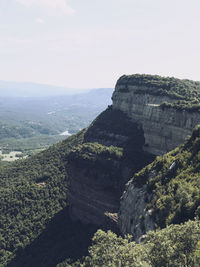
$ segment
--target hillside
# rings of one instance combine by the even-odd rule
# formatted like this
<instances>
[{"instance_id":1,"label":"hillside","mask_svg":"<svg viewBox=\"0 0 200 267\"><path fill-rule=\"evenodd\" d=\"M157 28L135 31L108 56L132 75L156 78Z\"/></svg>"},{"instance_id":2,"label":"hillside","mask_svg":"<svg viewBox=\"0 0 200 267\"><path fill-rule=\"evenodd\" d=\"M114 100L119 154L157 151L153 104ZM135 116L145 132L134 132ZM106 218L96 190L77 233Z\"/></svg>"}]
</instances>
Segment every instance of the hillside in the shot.
<instances>
[{"instance_id":1,"label":"hillside","mask_svg":"<svg viewBox=\"0 0 200 267\"><path fill-rule=\"evenodd\" d=\"M68 175L66 169L66 157L73 146L83 142L83 136L84 132L70 138L26 160L20 160L0 170L0 183L1 187L0 194L1 204L0 211L0 225L1 247L0 251L1 255L0 260L0 264L6 265L16 255L15 261L8 266L54 266L61 261L69 257L73 259L82 256L82 254L87 252L87 247L88 239L97 228L85 226L79 223L72 223L68 213L67 193L68 191Z\"/></svg>"},{"instance_id":2,"label":"hillside","mask_svg":"<svg viewBox=\"0 0 200 267\"><path fill-rule=\"evenodd\" d=\"M199 163L200 153L200 126L197 126L193 132L191 137L185 144L166 154L161 157L157 157L152 163L134 175L127 185L127 189L122 198L119 214L119 222L123 233L131 233L137 238L147 232L147 230L151 230L165 227L172 224L179 224L188 220L200 216L200 177L199 173L200 167ZM136 206L134 203L134 199L138 197Z\"/></svg>"},{"instance_id":3,"label":"hillside","mask_svg":"<svg viewBox=\"0 0 200 267\"><path fill-rule=\"evenodd\" d=\"M148 106L146 100L154 100L152 104L159 103L164 98L154 93L144 93L142 100L136 91L141 89L133 80L128 86L129 93L123 89L125 84L120 84L119 79L113 97L113 105L109 107L94 120L89 127L61 142L25 160L20 160L0 169L0 198L1 204L0 211L0 236L1 240L0 255L0 264L4 266L72 266L71 260L76 266L196 266L199 259L197 243L200 239L200 224L198 219L200 207L200 181L199 170L200 126L192 132L192 124L187 128L187 132L193 134L184 144L184 138L173 141L173 150L168 153L158 157L150 150L146 149L147 137L156 140L155 133L161 138L166 138L165 131L159 131L159 115L153 133L149 130L148 136L144 121L136 120L137 111L144 115L148 113L143 111ZM176 127L180 136L185 134L185 127L181 124ZM127 239L114 235L109 229L119 234L132 234ZM154 79L147 76L145 81L151 84ZM155 116L150 116L149 121L153 124ZM166 148L161 145L160 151L166 153ZM171 129L169 120L165 129ZM180 81L173 78L174 84ZM185 84L194 84L187 80ZM164 111L159 107L159 114ZM159 78L164 81L169 78ZM139 245L134 242L142 241ZM93 240L91 245L91 238L94 234ZM174 134L169 139L173 140ZM175 128L173 120L171 124ZM88 245L89 253L87 257Z\"/></svg>"}]
</instances>

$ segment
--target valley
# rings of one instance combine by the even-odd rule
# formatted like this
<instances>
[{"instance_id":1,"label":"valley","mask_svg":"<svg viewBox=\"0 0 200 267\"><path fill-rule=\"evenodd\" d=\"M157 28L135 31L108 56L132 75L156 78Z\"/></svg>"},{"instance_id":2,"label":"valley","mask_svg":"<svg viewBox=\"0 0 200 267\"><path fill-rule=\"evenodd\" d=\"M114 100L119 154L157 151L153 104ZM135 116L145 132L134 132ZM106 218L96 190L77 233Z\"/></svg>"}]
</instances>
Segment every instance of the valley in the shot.
<instances>
[{"instance_id":1,"label":"valley","mask_svg":"<svg viewBox=\"0 0 200 267\"><path fill-rule=\"evenodd\" d=\"M21 152L25 156L29 156L57 142L65 139L66 137L71 135L88 126L93 119L110 104L112 89L95 89L88 92L68 95L35 97L1 97L0 102L0 148L4 154L9 154L10 152L17 151Z\"/></svg>"}]
</instances>

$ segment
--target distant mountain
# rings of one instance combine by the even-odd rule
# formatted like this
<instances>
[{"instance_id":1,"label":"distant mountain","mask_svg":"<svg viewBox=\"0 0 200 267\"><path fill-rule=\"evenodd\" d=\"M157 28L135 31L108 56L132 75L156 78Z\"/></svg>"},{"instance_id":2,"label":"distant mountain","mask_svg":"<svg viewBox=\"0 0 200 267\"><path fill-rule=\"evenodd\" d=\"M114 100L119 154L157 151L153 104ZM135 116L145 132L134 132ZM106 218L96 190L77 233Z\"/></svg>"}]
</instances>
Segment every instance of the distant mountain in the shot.
<instances>
[{"instance_id":1,"label":"distant mountain","mask_svg":"<svg viewBox=\"0 0 200 267\"><path fill-rule=\"evenodd\" d=\"M69 95L88 91L88 89L67 88L65 87L56 86L44 84L35 83L29 82L16 82L0 81L0 97L6 97L10 96L15 97L35 97L48 96L65 95Z\"/></svg>"}]
</instances>

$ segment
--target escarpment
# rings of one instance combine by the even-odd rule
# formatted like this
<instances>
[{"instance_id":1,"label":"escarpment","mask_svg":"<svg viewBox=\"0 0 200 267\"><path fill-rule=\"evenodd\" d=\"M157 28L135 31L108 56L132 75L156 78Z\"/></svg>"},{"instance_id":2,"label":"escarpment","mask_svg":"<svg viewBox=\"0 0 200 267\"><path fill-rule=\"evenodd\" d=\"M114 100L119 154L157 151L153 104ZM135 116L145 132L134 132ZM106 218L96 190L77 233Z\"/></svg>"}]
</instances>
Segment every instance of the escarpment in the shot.
<instances>
[{"instance_id":1,"label":"escarpment","mask_svg":"<svg viewBox=\"0 0 200 267\"><path fill-rule=\"evenodd\" d=\"M157 157L156 160L134 175L127 185L127 187L121 199L118 224L123 235L129 233L133 235L134 239L139 241L141 237L149 231L158 228L164 228L168 225L173 224L180 224L190 219L191 220L200 215L200 191L199 187L200 179L199 173L200 167L199 156L200 158L200 126L197 126L190 137L185 144L161 157Z\"/></svg>"},{"instance_id":2,"label":"escarpment","mask_svg":"<svg viewBox=\"0 0 200 267\"><path fill-rule=\"evenodd\" d=\"M184 81L172 78L162 78L158 76L144 75L133 75L131 76L124 76L119 79L112 97L113 101L113 109L120 110L126 114L132 121L140 125L144 132L145 143L143 149L155 155L161 155L173 149L183 143L186 138L192 133L192 129L200 122L200 112L197 112L199 105L199 97L200 87L199 83L192 82L190 81L189 85ZM196 109L192 108L188 109L188 105L190 105L194 102L193 106L196 105ZM182 102L186 104L184 108ZM170 103L172 105L166 105L166 103Z\"/></svg>"},{"instance_id":3,"label":"escarpment","mask_svg":"<svg viewBox=\"0 0 200 267\"><path fill-rule=\"evenodd\" d=\"M177 171L181 169L181 164L178 158L186 151L180 149L176 152L171 152L162 158L153 162L156 155L162 155L174 149L184 143L185 139L192 133L192 129L200 122L200 83L172 78L163 78L158 76L144 75L134 75L130 76L122 76L118 81L112 97L113 105L97 117L84 133L83 143L79 146L74 148L69 155L69 174L70 180L69 193L70 215L75 220L79 220L84 223L92 223L107 228L115 229L117 224L123 234L131 233L137 241L148 231L158 227L165 227L168 223L184 222L184 210L190 210L188 218L194 218L194 211L199 204L194 204L191 209L184 206L184 195L191 194L187 192L182 194L180 184L170 184L172 179L176 179ZM162 192L166 192L166 196L162 198ZM170 215L168 210L174 210Z\"/></svg>"},{"instance_id":4,"label":"escarpment","mask_svg":"<svg viewBox=\"0 0 200 267\"><path fill-rule=\"evenodd\" d=\"M88 223L97 224L105 227L112 228L117 220L117 214L119 206L119 181L122 175L120 167L120 159L122 155L122 150L115 147L106 147L96 143L86 143L81 145L71 152L69 158L69 172L71 177L69 198L70 202L70 214L74 220L80 220L84 223Z\"/></svg>"},{"instance_id":5,"label":"escarpment","mask_svg":"<svg viewBox=\"0 0 200 267\"><path fill-rule=\"evenodd\" d=\"M113 95L113 109L120 110L124 112L131 120L142 127L144 134L145 142L143 149L155 155L161 155L183 144L187 136L190 136L194 127L200 122L199 102L200 84L196 82L179 80L174 78L163 78L158 76L142 75L122 76L117 83L115 91ZM171 180L176 179L177 169L181 174L181 169L183 165L179 161L183 153L187 154L183 149L179 149L178 152L173 153L164 157L145 168L137 174L133 175L133 179L128 183L121 199L119 213L119 218L118 222L120 229L123 234L131 233L135 240L139 241L143 235L157 227L164 227L169 223L179 223L183 221L188 211L183 214L184 207L180 208L182 200L177 198L176 190L181 191L182 189L171 190L170 195L162 196L168 187L172 186ZM191 208L190 219L195 217L193 210L195 205ZM169 216L169 210L174 210Z\"/></svg>"},{"instance_id":6,"label":"escarpment","mask_svg":"<svg viewBox=\"0 0 200 267\"><path fill-rule=\"evenodd\" d=\"M84 223L92 223L107 228L116 229L117 223L117 215L119 208L120 199L126 183L132 176L132 174L139 170L153 160L153 156L142 149L144 142L144 137L142 129L135 123L131 122L129 118L122 112L114 110L110 107L100 115L96 119L87 130L84 135L84 144L74 148L69 155L69 162L68 167L70 180L69 193L70 212L72 219L79 220Z\"/></svg>"}]
</instances>

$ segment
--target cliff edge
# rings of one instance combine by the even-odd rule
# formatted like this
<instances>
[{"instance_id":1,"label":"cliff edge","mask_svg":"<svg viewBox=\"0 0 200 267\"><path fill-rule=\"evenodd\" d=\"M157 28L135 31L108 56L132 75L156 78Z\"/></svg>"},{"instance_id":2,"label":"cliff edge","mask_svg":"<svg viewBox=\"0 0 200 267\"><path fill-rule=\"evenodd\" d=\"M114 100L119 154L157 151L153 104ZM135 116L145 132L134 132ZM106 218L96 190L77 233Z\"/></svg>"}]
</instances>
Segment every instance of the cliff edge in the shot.
<instances>
[{"instance_id":1,"label":"cliff edge","mask_svg":"<svg viewBox=\"0 0 200 267\"><path fill-rule=\"evenodd\" d=\"M193 129L200 121L200 83L187 80L181 80L173 78L165 78L158 76L136 74L129 76L122 76L118 81L112 97L113 103L110 107L98 116L94 122L84 132L82 144L73 148L69 155L68 167L70 184L69 189L69 196L70 212L72 219L79 220L84 223L92 223L102 227L114 229L118 222L122 234L131 233L137 241L148 231L160 227L164 227L170 223L185 221L185 216L181 210L186 208L179 205L182 200L187 192L181 195L181 184L171 185L171 180L176 181L176 172L184 163L178 163L178 159L183 153L189 160L190 156L185 150L179 149L178 153L172 152L154 161L156 155L162 155L174 149L184 143L186 138L191 135ZM188 218L194 218L196 211L189 210ZM177 207L172 214L168 214L168 210L173 210L169 205ZM161 197L166 190L166 199ZM191 206L196 210L197 203ZM170 191L173 186L175 187L174 191ZM169 197L168 192L171 192ZM177 197L176 192L179 192Z\"/></svg>"},{"instance_id":2,"label":"cliff edge","mask_svg":"<svg viewBox=\"0 0 200 267\"><path fill-rule=\"evenodd\" d=\"M181 80L173 78L164 78L159 76L147 75L138 75L122 76L118 81L112 97L113 103L113 109L123 111L134 123L138 123L142 128L144 132L145 143L143 149L155 155L161 155L173 149L183 143L187 137L191 135L193 128L200 122L199 101L200 83L187 80Z\"/></svg>"}]
</instances>

